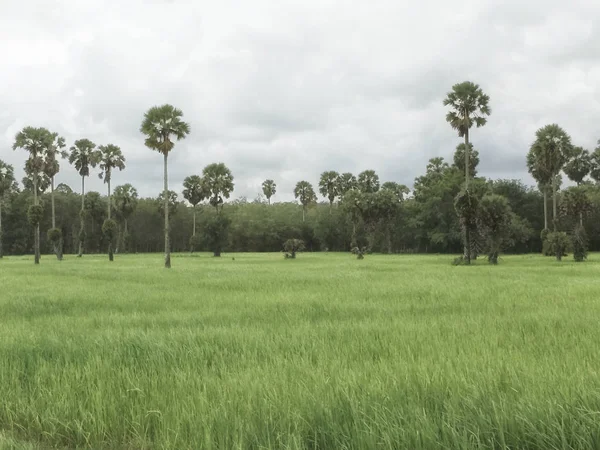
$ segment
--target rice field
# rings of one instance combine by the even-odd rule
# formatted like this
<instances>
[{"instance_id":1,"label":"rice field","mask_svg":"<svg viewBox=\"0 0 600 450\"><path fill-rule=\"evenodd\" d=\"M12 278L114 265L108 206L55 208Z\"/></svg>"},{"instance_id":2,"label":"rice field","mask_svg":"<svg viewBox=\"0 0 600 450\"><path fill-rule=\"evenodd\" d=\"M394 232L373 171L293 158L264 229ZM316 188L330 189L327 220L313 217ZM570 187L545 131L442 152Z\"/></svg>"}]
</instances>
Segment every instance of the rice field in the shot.
<instances>
[{"instance_id":1,"label":"rice field","mask_svg":"<svg viewBox=\"0 0 600 450\"><path fill-rule=\"evenodd\" d=\"M281 254L225 254L219 259L206 254L173 254L173 270L162 269L162 255L118 255L112 264L106 256L65 257L63 262L45 254L39 267L27 256L0 259L0 449L498 449L600 449L600 256L593 254L585 264L536 256L504 256L499 266L491 267L481 260L473 267L451 266L452 256L404 256L370 255L360 262L348 254L305 254L286 261Z\"/></svg>"}]
</instances>

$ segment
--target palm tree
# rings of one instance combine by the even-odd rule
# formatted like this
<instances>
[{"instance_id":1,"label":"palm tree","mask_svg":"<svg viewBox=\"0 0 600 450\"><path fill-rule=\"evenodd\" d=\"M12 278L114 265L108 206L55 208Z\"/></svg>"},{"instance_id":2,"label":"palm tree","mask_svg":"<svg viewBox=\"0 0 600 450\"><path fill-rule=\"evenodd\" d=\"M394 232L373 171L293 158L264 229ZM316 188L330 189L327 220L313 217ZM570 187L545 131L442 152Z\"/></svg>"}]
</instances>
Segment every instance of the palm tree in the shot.
<instances>
[{"instance_id":1,"label":"palm tree","mask_svg":"<svg viewBox=\"0 0 600 450\"><path fill-rule=\"evenodd\" d=\"M600 140L598 140L598 146L590 156L590 177L600 184Z\"/></svg>"},{"instance_id":2,"label":"palm tree","mask_svg":"<svg viewBox=\"0 0 600 450\"><path fill-rule=\"evenodd\" d=\"M364 193L374 193L378 191L380 187L379 177L374 170L365 170L358 175L357 184L360 191Z\"/></svg>"},{"instance_id":3,"label":"palm tree","mask_svg":"<svg viewBox=\"0 0 600 450\"><path fill-rule=\"evenodd\" d=\"M127 253L127 243L129 235L128 230L128 220L135 210L137 206L138 196L138 192L131 184L127 183L128 184L117 186L114 190L113 197L114 205L118 215L123 222L123 231L121 239ZM119 253L118 242L116 252Z\"/></svg>"},{"instance_id":4,"label":"palm tree","mask_svg":"<svg viewBox=\"0 0 600 450\"><path fill-rule=\"evenodd\" d=\"M46 154L45 167L44 171L50 180L51 194L51 210L52 228L49 234L50 239L53 243L54 251L58 260L62 260L62 231L56 228L55 197L54 195L55 191L54 183L56 174L58 174L60 167L57 157L60 156L64 158L68 155L62 150L65 146L65 140L56 133L51 133L51 142L49 146L46 150Z\"/></svg>"},{"instance_id":5,"label":"palm tree","mask_svg":"<svg viewBox=\"0 0 600 450\"><path fill-rule=\"evenodd\" d=\"M31 176L33 196L34 203L29 209L29 218L34 228L34 264L39 264L40 260L40 245L39 224L41 220L43 212L42 208L39 204L38 191L38 180L45 176L45 165L46 151L52 144L52 135L46 128L37 128L28 126L16 134L12 150L23 149L29 153L29 157L25 164L25 172Z\"/></svg>"},{"instance_id":6,"label":"palm tree","mask_svg":"<svg viewBox=\"0 0 600 450\"><path fill-rule=\"evenodd\" d=\"M314 190L311 184L307 181L299 181L295 187L294 192L295 198L299 200L302 205L302 217L304 223L305 217L307 207L312 203L316 202L317 200Z\"/></svg>"},{"instance_id":7,"label":"palm tree","mask_svg":"<svg viewBox=\"0 0 600 450\"><path fill-rule=\"evenodd\" d=\"M338 179L338 188L339 196L343 196L347 192L352 189L357 188L357 182L356 177L351 173L347 172L341 174Z\"/></svg>"},{"instance_id":8,"label":"palm tree","mask_svg":"<svg viewBox=\"0 0 600 450\"><path fill-rule=\"evenodd\" d=\"M555 124L551 124L541 128L536 133L536 139L532 145L527 159L532 175L536 174L542 181L543 186L552 183L553 199L553 230L557 232L557 191L558 175L563 168L568 156L572 151L571 138L562 128Z\"/></svg>"},{"instance_id":9,"label":"palm tree","mask_svg":"<svg viewBox=\"0 0 600 450\"><path fill-rule=\"evenodd\" d=\"M450 106L451 110L446 114L446 121L450 124L453 129L457 130L459 137L464 137L465 150L465 187L468 189L470 174L469 160L471 147L469 141L469 132L474 124L478 128L484 126L487 122L486 116L491 115L491 110L489 106L489 96L483 93L482 89L477 84L467 81L454 85L443 102L443 106Z\"/></svg>"},{"instance_id":10,"label":"palm tree","mask_svg":"<svg viewBox=\"0 0 600 450\"><path fill-rule=\"evenodd\" d=\"M99 165L100 171L99 178L104 180L107 185L108 191L108 212L107 219L103 226L103 232L107 235L108 241L108 248L109 260L113 262L113 241L116 236L117 227L115 222L111 218L112 201L110 185L112 177L112 173L114 169L124 170L125 166L125 159L119 147L113 144L109 144L104 146L99 146Z\"/></svg>"},{"instance_id":11,"label":"palm tree","mask_svg":"<svg viewBox=\"0 0 600 450\"><path fill-rule=\"evenodd\" d=\"M336 198L340 195L339 188L339 176L338 172L334 171L326 171L321 174L319 185L319 190L322 195L329 200L329 213L332 214L332 205Z\"/></svg>"},{"instance_id":12,"label":"palm tree","mask_svg":"<svg viewBox=\"0 0 600 450\"><path fill-rule=\"evenodd\" d=\"M580 147L574 147L568 156L568 160L563 169L568 178L573 181L579 186L580 186L585 177L589 175L592 168L592 162L590 152ZM580 226L583 226L583 213L579 215L580 221Z\"/></svg>"},{"instance_id":13,"label":"palm tree","mask_svg":"<svg viewBox=\"0 0 600 450\"><path fill-rule=\"evenodd\" d=\"M551 175L547 173L541 165L534 150L530 149L527 155L527 163L528 171L537 182L539 190L543 193L544 213L544 230L548 230L548 218L547 203L548 191L552 183L552 179Z\"/></svg>"},{"instance_id":14,"label":"palm tree","mask_svg":"<svg viewBox=\"0 0 600 450\"><path fill-rule=\"evenodd\" d=\"M81 204L80 219L79 246L78 258L83 255L85 232L85 177L90 175L90 168L94 168L98 164L99 154L95 149L97 145L88 139L78 139L70 149L70 153L68 158L69 163L73 165L81 177Z\"/></svg>"},{"instance_id":15,"label":"palm tree","mask_svg":"<svg viewBox=\"0 0 600 450\"><path fill-rule=\"evenodd\" d=\"M165 268L171 268L169 233L168 194L168 154L173 149L174 145L173 139L180 140L185 138L190 133L190 125L182 121L182 111L170 105L166 104L161 106L155 106L149 109L145 114L141 125L140 130L146 137L145 144L148 148L157 151L163 155L164 161L164 188L163 188L165 207L164 215L165 219Z\"/></svg>"},{"instance_id":16,"label":"palm tree","mask_svg":"<svg viewBox=\"0 0 600 450\"><path fill-rule=\"evenodd\" d=\"M455 152L453 156L453 162L455 167L463 173L466 173L467 171L465 167L465 144L461 142L456 148ZM480 161L479 158L479 152L473 148L473 144L469 144L469 179L473 178L477 173L477 167Z\"/></svg>"},{"instance_id":17,"label":"palm tree","mask_svg":"<svg viewBox=\"0 0 600 450\"><path fill-rule=\"evenodd\" d=\"M222 208L224 200L229 198L231 193L234 189L233 176L229 168L223 163L214 163L207 166L203 169L203 178L207 197L211 205L215 207L218 215L220 212L219 206Z\"/></svg>"},{"instance_id":18,"label":"palm tree","mask_svg":"<svg viewBox=\"0 0 600 450\"><path fill-rule=\"evenodd\" d=\"M3 235L2 224L2 207L5 196L14 188L15 184L14 171L13 166L6 164L4 161L0 160L0 258L4 257L3 256L3 250L2 239Z\"/></svg>"},{"instance_id":19,"label":"palm tree","mask_svg":"<svg viewBox=\"0 0 600 450\"><path fill-rule=\"evenodd\" d=\"M197 205L206 199L210 195L207 191L206 186L202 178L197 175L192 175L185 178L183 184L184 188L183 193L184 198L192 205L193 211L193 236L196 236L196 219Z\"/></svg>"},{"instance_id":20,"label":"palm tree","mask_svg":"<svg viewBox=\"0 0 600 450\"><path fill-rule=\"evenodd\" d=\"M262 189L263 193L266 197L269 205L271 204L270 200L276 193L276 185L274 181L270 179L266 180L262 183Z\"/></svg>"}]
</instances>

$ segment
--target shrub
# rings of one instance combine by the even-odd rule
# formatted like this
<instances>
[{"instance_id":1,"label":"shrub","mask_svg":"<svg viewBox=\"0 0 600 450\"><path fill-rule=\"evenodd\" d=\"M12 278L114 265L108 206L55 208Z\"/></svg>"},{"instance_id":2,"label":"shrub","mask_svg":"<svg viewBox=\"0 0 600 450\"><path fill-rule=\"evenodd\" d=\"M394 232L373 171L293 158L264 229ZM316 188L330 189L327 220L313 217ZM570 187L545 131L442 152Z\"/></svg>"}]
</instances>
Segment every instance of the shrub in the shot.
<instances>
[{"instance_id":1,"label":"shrub","mask_svg":"<svg viewBox=\"0 0 600 450\"><path fill-rule=\"evenodd\" d=\"M356 258L360 260L364 259L364 256L367 252L367 247L360 247L356 246L352 248L351 253L355 254L358 257Z\"/></svg>"},{"instance_id":2,"label":"shrub","mask_svg":"<svg viewBox=\"0 0 600 450\"><path fill-rule=\"evenodd\" d=\"M553 255L555 255L557 260L561 261L563 256L567 256L566 252L570 244L569 236L564 232L552 232L547 234L547 241L549 248Z\"/></svg>"},{"instance_id":3,"label":"shrub","mask_svg":"<svg viewBox=\"0 0 600 450\"><path fill-rule=\"evenodd\" d=\"M588 239L587 234L583 226L577 224L575 228L571 237L571 241L573 249L573 256L575 261L581 262L587 259Z\"/></svg>"},{"instance_id":4,"label":"shrub","mask_svg":"<svg viewBox=\"0 0 600 450\"><path fill-rule=\"evenodd\" d=\"M296 259L296 253L305 250L305 245L303 240L297 239L288 239L283 245L283 249L286 253L284 255L286 259Z\"/></svg>"},{"instance_id":5,"label":"shrub","mask_svg":"<svg viewBox=\"0 0 600 450\"><path fill-rule=\"evenodd\" d=\"M51 229L47 231L47 237L49 241L55 244L60 241L60 240L62 236L62 232L60 228L51 228Z\"/></svg>"},{"instance_id":6,"label":"shrub","mask_svg":"<svg viewBox=\"0 0 600 450\"><path fill-rule=\"evenodd\" d=\"M112 242L116 239L118 232L118 227L117 222L111 219L106 219L108 220L105 220L102 226L102 231L103 233L106 237L108 241Z\"/></svg>"},{"instance_id":7,"label":"shrub","mask_svg":"<svg viewBox=\"0 0 600 450\"><path fill-rule=\"evenodd\" d=\"M38 225L41 221L43 217L43 207L40 205L33 205L29 207L28 212L28 219L29 221L34 227Z\"/></svg>"}]
</instances>

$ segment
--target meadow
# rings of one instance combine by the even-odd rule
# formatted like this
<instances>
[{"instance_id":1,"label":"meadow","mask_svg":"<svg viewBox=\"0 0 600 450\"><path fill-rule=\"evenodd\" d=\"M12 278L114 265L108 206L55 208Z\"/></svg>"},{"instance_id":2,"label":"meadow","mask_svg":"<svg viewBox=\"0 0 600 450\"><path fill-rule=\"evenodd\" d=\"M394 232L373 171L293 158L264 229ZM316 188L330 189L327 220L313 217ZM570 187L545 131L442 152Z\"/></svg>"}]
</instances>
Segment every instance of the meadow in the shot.
<instances>
[{"instance_id":1,"label":"meadow","mask_svg":"<svg viewBox=\"0 0 600 450\"><path fill-rule=\"evenodd\" d=\"M577 263L538 256L505 256L495 268L482 261L471 267L451 265L452 256L402 256L370 255L360 262L347 253L302 254L288 261L279 254L230 254L218 259L206 254L174 254L172 271L163 269L162 255L118 255L112 264L104 256L67 257L61 262L46 254L38 267L29 256L0 259L0 449L77 448L108 449L582 449L600 448L600 255L592 254L588 262Z\"/></svg>"}]
</instances>

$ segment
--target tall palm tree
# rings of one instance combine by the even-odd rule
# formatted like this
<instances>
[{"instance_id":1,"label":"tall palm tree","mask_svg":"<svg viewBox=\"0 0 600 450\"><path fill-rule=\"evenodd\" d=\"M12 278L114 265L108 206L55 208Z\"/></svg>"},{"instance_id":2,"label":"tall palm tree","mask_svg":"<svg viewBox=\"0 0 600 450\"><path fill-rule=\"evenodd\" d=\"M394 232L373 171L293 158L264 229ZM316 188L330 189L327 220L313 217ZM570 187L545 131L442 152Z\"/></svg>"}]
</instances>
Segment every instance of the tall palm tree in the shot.
<instances>
[{"instance_id":1,"label":"tall palm tree","mask_svg":"<svg viewBox=\"0 0 600 450\"><path fill-rule=\"evenodd\" d=\"M197 175L192 175L185 178L183 184L184 188L183 193L184 198L192 205L193 211L193 232L192 236L196 236L196 219L197 205L206 199L209 195L205 184L202 178Z\"/></svg>"},{"instance_id":2,"label":"tall palm tree","mask_svg":"<svg viewBox=\"0 0 600 450\"><path fill-rule=\"evenodd\" d=\"M344 195L347 192L352 189L357 188L357 178L351 173L347 172L341 174L338 179L338 190L340 197Z\"/></svg>"},{"instance_id":3,"label":"tall palm tree","mask_svg":"<svg viewBox=\"0 0 600 450\"><path fill-rule=\"evenodd\" d=\"M137 206L138 196L138 192L130 183L115 187L113 195L114 205L118 216L123 222L123 232L120 240L122 243L127 252L127 243L129 235L128 228L128 220L135 210ZM119 242L117 242L117 246L116 253L119 253Z\"/></svg>"},{"instance_id":4,"label":"tall palm tree","mask_svg":"<svg viewBox=\"0 0 600 450\"><path fill-rule=\"evenodd\" d=\"M578 185L579 187L585 178L585 177L589 175L592 168L592 162L590 152L580 147L573 147L572 150L568 156L568 160L563 169L568 178L573 181ZM583 226L583 212L579 215L580 221L580 226Z\"/></svg>"},{"instance_id":5,"label":"tall palm tree","mask_svg":"<svg viewBox=\"0 0 600 450\"><path fill-rule=\"evenodd\" d=\"M13 150L22 149L29 153L29 157L25 164L25 172L31 176L33 192L33 204L29 211L29 217L34 229L34 264L39 264L40 260L40 238L39 225L43 211L39 204L38 191L38 179L45 177L45 165L46 151L52 144L52 135L46 128L37 128L28 126L16 134L13 146Z\"/></svg>"},{"instance_id":6,"label":"tall palm tree","mask_svg":"<svg viewBox=\"0 0 600 450\"><path fill-rule=\"evenodd\" d=\"M214 163L206 166L203 170L203 180L207 196L211 205L215 207L218 215L222 209L224 199L229 198L231 193L234 189L233 176L229 168L223 163Z\"/></svg>"},{"instance_id":7,"label":"tall palm tree","mask_svg":"<svg viewBox=\"0 0 600 450\"><path fill-rule=\"evenodd\" d=\"M478 128L484 126L487 122L486 116L491 115L491 110L489 106L489 96L483 93L482 89L476 84L468 81L454 85L443 102L443 106L450 106L451 110L446 114L446 121L450 124L453 129L457 130L459 137L464 137L465 151L465 186L468 190L470 175L469 159L471 146L469 140L469 132L474 124Z\"/></svg>"},{"instance_id":8,"label":"tall palm tree","mask_svg":"<svg viewBox=\"0 0 600 450\"><path fill-rule=\"evenodd\" d=\"M3 235L2 224L2 206L6 195L14 188L15 184L14 171L13 166L6 164L4 161L0 160L0 258L4 257L3 256L3 250L2 239Z\"/></svg>"},{"instance_id":9,"label":"tall palm tree","mask_svg":"<svg viewBox=\"0 0 600 450\"><path fill-rule=\"evenodd\" d=\"M326 171L321 174L319 184L319 191L323 196L329 200L329 213L332 214L332 206L336 198L340 195L339 188L339 176L338 172L334 171Z\"/></svg>"},{"instance_id":10,"label":"tall palm tree","mask_svg":"<svg viewBox=\"0 0 600 450\"><path fill-rule=\"evenodd\" d=\"M269 206L271 203L271 199L276 193L276 184L273 180L269 179L265 180L262 184L262 189L263 193L267 199Z\"/></svg>"},{"instance_id":11,"label":"tall palm tree","mask_svg":"<svg viewBox=\"0 0 600 450\"><path fill-rule=\"evenodd\" d=\"M544 230L548 230L548 212L547 203L548 191L552 182L552 177L542 166L537 154L533 149L530 149L527 155L527 163L528 171L537 182L539 190L543 193L544 213Z\"/></svg>"},{"instance_id":12,"label":"tall palm tree","mask_svg":"<svg viewBox=\"0 0 600 450\"><path fill-rule=\"evenodd\" d=\"M113 254L113 241L116 237L116 223L111 218L112 201L111 194L111 185L112 173L114 169L124 170L125 166L125 159L119 147L113 144L109 144L104 146L99 146L99 167L101 171L98 178L105 180L103 182L107 184L108 192L108 212L107 219L103 227L103 231L107 233L108 241L108 246L109 260L112 261L114 257Z\"/></svg>"},{"instance_id":13,"label":"tall palm tree","mask_svg":"<svg viewBox=\"0 0 600 450\"><path fill-rule=\"evenodd\" d=\"M357 184L360 191L364 193L374 193L378 191L380 187L379 177L374 170L365 170L358 175Z\"/></svg>"},{"instance_id":14,"label":"tall palm tree","mask_svg":"<svg viewBox=\"0 0 600 450\"><path fill-rule=\"evenodd\" d=\"M95 145L91 140L83 138L76 141L70 149L70 153L68 157L69 163L73 165L81 177L81 203L80 220L79 245L78 258L83 255L85 232L85 177L90 176L90 168L95 168L99 160L99 155Z\"/></svg>"},{"instance_id":15,"label":"tall palm tree","mask_svg":"<svg viewBox=\"0 0 600 450\"><path fill-rule=\"evenodd\" d=\"M295 198L299 200L302 205L302 219L304 223L305 217L306 211L309 205L317 201L317 197L311 184L307 181L299 181L296 185L294 190L294 194Z\"/></svg>"},{"instance_id":16,"label":"tall palm tree","mask_svg":"<svg viewBox=\"0 0 600 450\"><path fill-rule=\"evenodd\" d=\"M49 235L53 244L54 252L58 260L62 260L62 231L56 228L55 195L55 177L58 173L60 169L60 165L58 161L59 156L64 158L68 155L64 150L65 144L65 140L56 133L51 133L51 139L49 147L46 150L45 167L44 171L50 180L51 194L51 212L52 228Z\"/></svg>"},{"instance_id":17,"label":"tall palm tree","mask_svg":"<svg viewBox=\"0 0 600 450\"><path fill-rule=\"evenodd\" d=\"M558 175L563 168L568 156L573 151L570 136L560 127L556 124L551 124L538 129L536 133L536 139L532 145L529 152L527 162L531 173L531 168L544 180L543 185L548 185L552 182L553 208L553 230L557 232L557 187L559 180Z\"/></svg>"},{"instance_id":18,"label":"tall palm tree","mask_svg":"<svg viewBox=\"0 0 600 450\"><path fill-rule=\"evenodd\" d=\"M164 186L163 190L164 194L165 209L164 213L165 221L165 268L171 268L169 233L168 194L168 154L173 149L174 145L173 139L180 140L185 138L190 133L190 125L182 121L182 111L170 105L166 104L161 106L155 106L151 108L145 113L140 130L146 137L145 144L148 148L157 151L163 155L164 161Z\"/></svg>"}]
</instances>

